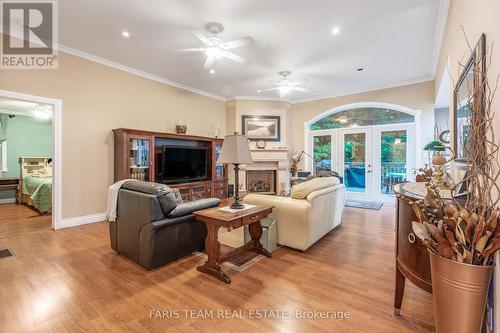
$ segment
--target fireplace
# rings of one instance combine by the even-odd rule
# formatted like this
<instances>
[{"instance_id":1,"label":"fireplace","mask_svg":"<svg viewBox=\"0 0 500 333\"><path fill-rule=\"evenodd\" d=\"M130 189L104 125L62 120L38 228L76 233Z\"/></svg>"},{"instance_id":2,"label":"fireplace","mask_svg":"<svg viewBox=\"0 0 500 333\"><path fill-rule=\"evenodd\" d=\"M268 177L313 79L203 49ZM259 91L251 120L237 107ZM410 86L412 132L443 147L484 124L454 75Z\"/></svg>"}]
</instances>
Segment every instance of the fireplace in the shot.
<instances>
[{"instance_id":1,"label":"fireplace","mask_svg":"<svg viewBox=\"0 0 500 333\"><path fill-rule=\"evenodd\" d=\"M248 193L272 194L276 194L276 170L246 170L246 188Z\"/></svg>"}]
</instances>

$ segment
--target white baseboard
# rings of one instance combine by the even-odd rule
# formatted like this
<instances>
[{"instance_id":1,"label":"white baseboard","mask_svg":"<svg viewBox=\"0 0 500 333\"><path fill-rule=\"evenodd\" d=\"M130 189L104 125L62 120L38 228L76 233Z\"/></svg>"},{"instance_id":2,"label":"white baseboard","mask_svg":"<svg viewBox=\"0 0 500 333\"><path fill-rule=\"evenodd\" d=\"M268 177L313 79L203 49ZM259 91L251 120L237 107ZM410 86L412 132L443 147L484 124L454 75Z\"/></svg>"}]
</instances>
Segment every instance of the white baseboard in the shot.
<instances>
[{"instance_id":1,"label":"white baseboard","mask_svg":"<svg viewBox=\"0 0 500 333\"><path fill-rule=\"evenodd\" d=\"M16 203L16 198L3 198L5 199L0 199L0 204L3 204Z\"/></svg>"},{"instance_id":2,"label":"white baseboard","mask_svg":"<svg viewBox=\"0 0 500 333\"><path fill-rule=\"evenodd\" d=\"M60 229L64 228L68 228L82 225L99 222L106 221L106 214L104 213L97 213L99 214L94 214L83 216L62 219L62 222L60 226Z\"/></svg>"}]
</instances>

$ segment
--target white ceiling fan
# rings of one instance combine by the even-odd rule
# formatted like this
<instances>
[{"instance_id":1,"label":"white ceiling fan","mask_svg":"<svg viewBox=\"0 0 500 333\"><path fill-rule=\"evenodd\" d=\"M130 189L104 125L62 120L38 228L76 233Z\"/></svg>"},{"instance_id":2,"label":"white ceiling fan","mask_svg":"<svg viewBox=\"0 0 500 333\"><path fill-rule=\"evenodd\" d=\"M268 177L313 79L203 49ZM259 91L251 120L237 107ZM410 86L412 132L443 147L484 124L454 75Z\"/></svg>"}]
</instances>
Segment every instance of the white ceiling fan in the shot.
<instances>
[{"instance_id":1,"label":"white ceiling fan","mask_svg":"<svg viewBox=\"0 0 500 333\"><path fill-rule=\"evenodd\" d=\"M193 33L206 47L181 49L180 52L203 52L207 56L204 66L205 69L210 69L213 67L215 60L222 58L227 58L236 62L241 63L246 65L250 63L250 61L227 50L229 50L253 44L254 40L249 36L226 42L217 36L225 29L221 24L212 22L205 25L205 29L211 33L211 35L207 36L200 31L194 30Z\"/></svg>"},{"instance_id":2,"label":"white ceiling fan","mask_svg":"<svg viewBox=\"0 0 500 333\"><path fill-rule=\"evenodd\" d=\"M267 81L276 85L276 87L271 88L263 90L259 90L258 92L265 92L269 91L278 90L281 98L293 91L308 92L309 90L299 86L303 83L308 81L308 79L301 79L292 81L287 77L293 73L290 71L281 71L277 74L283 77L279 80L271 80Z\"/></svg>"}]
</instances>

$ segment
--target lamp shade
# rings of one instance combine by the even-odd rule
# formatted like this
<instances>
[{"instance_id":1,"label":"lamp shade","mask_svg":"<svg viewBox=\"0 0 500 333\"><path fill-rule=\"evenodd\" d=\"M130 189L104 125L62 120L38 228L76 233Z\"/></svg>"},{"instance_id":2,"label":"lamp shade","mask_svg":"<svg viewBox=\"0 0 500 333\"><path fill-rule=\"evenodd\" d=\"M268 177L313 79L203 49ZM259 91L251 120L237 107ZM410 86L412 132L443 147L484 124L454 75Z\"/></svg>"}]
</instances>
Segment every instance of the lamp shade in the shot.
<instances>
[{"instance_id":1,"label":"lamp shade","mask_svg":"<svg viewBox=\"0 0 500 333\"><path fill-rule=\"evenodd\" d=\"M221 151L220 155L217 162L227 164L252 164L253 162L247 138L243 135L233 134L235 135L227 135L224 140Z\"/></svg>"},{"instance_id":2,"label":"lamp shade","mask_svg":"<svg viewBox=\"0 0 500 333\"><path fill-rule=\"evenodd\" d=\"M442 142L438 140L434 140L432 141L426 145L425 145L423 149L425 150L432 151L445 151L446 149L445 144Z\"/></svg>"}]
</instances>

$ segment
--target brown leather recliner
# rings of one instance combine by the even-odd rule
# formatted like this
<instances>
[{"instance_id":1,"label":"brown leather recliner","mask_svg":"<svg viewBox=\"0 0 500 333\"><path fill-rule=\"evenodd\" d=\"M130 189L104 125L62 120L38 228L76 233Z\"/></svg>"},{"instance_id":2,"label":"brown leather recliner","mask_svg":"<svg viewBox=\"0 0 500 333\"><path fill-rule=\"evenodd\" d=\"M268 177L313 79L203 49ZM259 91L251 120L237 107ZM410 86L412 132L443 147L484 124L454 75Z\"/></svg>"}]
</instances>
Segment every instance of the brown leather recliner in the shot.
<instances>
[{"instance_id":1,"label":"brown leather recliner","mask_svg":"<svg viewBox=\"0 0 500 333\"><path fill-rule=\"evenodd\" d=\"M110 232L111 246L113 250L150 270L185 256L195 251L204 250L204 241L207 233L205 225L201 222L197 221L192 213L197 210L218 206L221 200L213 198L184 203L179 203L173 191L166 185L148 182L132 181L125 183L118 192L117 220L110 222Z\"/></svg>"}]
</instances>

